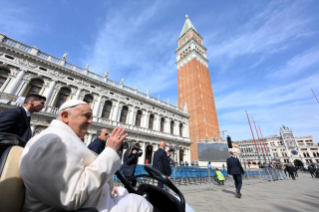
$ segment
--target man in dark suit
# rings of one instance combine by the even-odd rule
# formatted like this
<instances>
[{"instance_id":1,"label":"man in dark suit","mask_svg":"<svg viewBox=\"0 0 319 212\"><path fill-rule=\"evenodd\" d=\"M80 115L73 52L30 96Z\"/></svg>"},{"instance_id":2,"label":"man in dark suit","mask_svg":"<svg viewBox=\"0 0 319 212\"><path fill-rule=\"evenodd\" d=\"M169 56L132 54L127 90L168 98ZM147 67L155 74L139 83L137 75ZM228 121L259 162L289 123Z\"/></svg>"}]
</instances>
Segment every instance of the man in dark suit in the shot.
<instances>
[{"instance_id":1,"label":"man in dark suit","mask_svg":"<svg viewBox=\"0 0 319 212\"><path fill-rule=\"evenodd\" d=\"M109 137L109 134L107 129L99 129L97 132L98 137L92 142L89 144L88 148L92 151L93 151L98 154L100 154L105 148L106 142Z\"/></svg>"},{"instance_id":2,"label":"man in dark suit","mask_svg":"<svg viewBox=\"0 0 319 212\"><path fill-rule=\"evenodd\" d=\"M23 107L19 107L7 109L0 113L0 132L4 132L13 134L17 135L22 139L26 141L27 141L31 138L32 134L32 132L30 126L31 120L31 116L34 112L38 112L42 110L44 106L46 99L45 97L40 95L34 94L30 94L25 98L24 105Z\"/></svg>"},{"instance_id":3,"label":"man in dark suit","mask_svg":"<svg viewBox=\"0 0 319 212\"><path fill-rule=\"evenodd\" d=\"M243 174L244 176L244 171L238 159L234 157L232 152L229 152L230 157L226 160L227 166L227 172L230 178L232 174L235 183L236 191L236 196L237 198L241 198L241 194L240 192L242 184L242 180L241 175Z\"/></svg>"},{"instance_id":4,"label":"man in dark suit","mask_svg":"<svg viewBox=\"0 0 319 212\"><path fill-rule=\"evenodd\" d=\"M124 163L121 169L122 170L122 174L127 178L134 176L136 166L138 162L137 150L128 149L124 154L124 158L123 161ZM131 181L132 186L135 187L136 185L136 181L135 179ZM131 142L132 147L134 147L137 141L133 140Z\"/></svg>"},{"instance_id":5,"label":"man in dark suit","mask_svg":"<svg viewBox=\"0 0 319 212\"><path fill-rule=\"evenodd\" d=\"M171 168L170 168L168 159L167 154L165 150L165 145L166 145L164 141L161 141L160 144L160 148L155 152L154 157L153 168L157 169L159 171L163 174L167 176L168 176L169 180L170 178L171 172ZM163 183L159 181L158 182L158 187L163 188Z\"/></svg>"}]
</instances>

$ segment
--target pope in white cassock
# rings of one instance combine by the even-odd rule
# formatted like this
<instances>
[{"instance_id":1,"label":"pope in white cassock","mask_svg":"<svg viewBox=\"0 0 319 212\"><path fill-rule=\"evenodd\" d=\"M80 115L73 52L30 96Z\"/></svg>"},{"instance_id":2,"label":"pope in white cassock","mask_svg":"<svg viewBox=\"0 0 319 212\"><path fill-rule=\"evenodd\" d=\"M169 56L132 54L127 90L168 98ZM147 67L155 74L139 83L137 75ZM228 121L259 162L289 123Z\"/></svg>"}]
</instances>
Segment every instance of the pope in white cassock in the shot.
<instances>
[{"instance_id":1,"label":"pope in white cassock","mask_svg":"<svg viewBox=\"0 0 319 212\"><path fill-rule=\"evenodd\" d=\"M103 212L125 212L129 211L144 212L149 212L153 211L153 206L145 199L138 195L130 194L122 187L114 187L112 177L118 169L120 165L120 158L117 153L123 142L127 134L123 135L125 130L124 128L115 128L111 134L104 151L98 156L89 150L81 140L87 132L89 125L92 124L92 111L89 105L85 102L77 100L72 100L63 104L60 109L56 120L53 120L48 128L44 130L29 141L24 149L20 159L19 169L26 188L25 202L23 207L23 211L33 211L31 212L45 211L75 210L81 208L94 207Z\"/></svg>"}]
</instances>

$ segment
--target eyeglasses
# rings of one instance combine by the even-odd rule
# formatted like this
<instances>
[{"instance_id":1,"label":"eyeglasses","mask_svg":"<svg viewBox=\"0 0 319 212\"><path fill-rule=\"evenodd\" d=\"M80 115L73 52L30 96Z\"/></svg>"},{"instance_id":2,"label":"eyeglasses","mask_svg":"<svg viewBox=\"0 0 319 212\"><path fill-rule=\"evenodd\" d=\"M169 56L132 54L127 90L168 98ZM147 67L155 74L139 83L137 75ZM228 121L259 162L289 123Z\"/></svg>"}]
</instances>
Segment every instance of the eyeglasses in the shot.
<instances>
[{"instance_id":1,"label":"eyeglasses","mask_svg":"<svg viewBox=\"0 0 319 212\"><path fill-rule=\"evenodd\" d=\"M105 132L105 136L108 136L110 134L106 133Z\"/></svg>"}]
</instances>

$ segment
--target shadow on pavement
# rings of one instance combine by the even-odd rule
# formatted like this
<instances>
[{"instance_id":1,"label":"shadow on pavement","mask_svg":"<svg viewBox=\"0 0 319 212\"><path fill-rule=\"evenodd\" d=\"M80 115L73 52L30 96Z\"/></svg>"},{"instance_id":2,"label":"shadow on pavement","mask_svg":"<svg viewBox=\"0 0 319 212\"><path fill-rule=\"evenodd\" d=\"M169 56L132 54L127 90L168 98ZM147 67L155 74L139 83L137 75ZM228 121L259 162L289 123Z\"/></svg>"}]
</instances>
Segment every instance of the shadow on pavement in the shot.
<instances>
[{"instance_id":1,"label":"shadow on pavement","mask_svg":"<svg viewBox=\"0 0 319 212\"><path fill-rule=\"evenodd\" d=\"M223 189L222 191L226 193L228 193L236 195L236 192L234 192L227 190Z\"/></svg>"}]
</instances>

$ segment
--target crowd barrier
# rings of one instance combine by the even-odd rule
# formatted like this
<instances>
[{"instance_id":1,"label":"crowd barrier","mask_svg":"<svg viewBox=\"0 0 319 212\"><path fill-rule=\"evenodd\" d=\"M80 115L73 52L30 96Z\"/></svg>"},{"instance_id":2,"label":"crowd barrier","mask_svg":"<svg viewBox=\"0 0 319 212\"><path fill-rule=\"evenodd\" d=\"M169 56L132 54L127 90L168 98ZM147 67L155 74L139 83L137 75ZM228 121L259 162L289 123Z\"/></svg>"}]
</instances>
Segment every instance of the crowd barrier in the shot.
<instances>
[{"instance_id":1,"label":"crowd barrier","mask_svg":"<svg viewBox=\"0 0 319 212\"><path fill-rule=\"evenodd\" d=\"M215 166L214 168L187 166L171 166L172 173L170 177L173 183L182 191L192 190L197 189L207 189L212 190L217 188L228 187L233 187L234 183L233 178L228 176L227 170L222 168L218 168L226 179L222 182L216 177ZM242 177L243 184L250 184L267 182L268 181L283 180L287 179L286 175L282 169L269 169L257 168L255 169L244 169L245 176ZM137 184L145 183L157 185L156 180L150 178L142 177L137 179ZM136 165L135 175L147 174L142 165ZM121 183L115 174L113 178L117 186L122 184Z\"/></svg>"}]
</instances>

